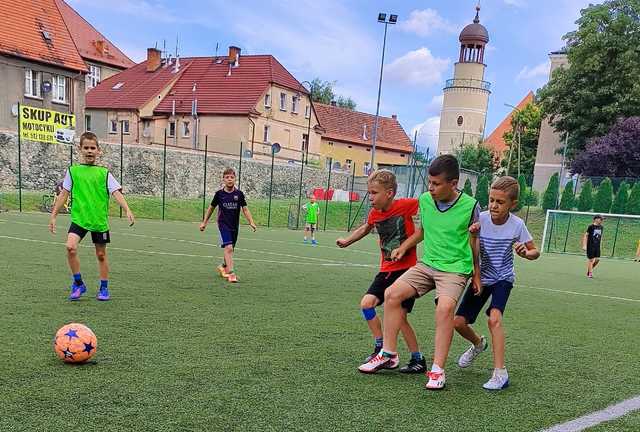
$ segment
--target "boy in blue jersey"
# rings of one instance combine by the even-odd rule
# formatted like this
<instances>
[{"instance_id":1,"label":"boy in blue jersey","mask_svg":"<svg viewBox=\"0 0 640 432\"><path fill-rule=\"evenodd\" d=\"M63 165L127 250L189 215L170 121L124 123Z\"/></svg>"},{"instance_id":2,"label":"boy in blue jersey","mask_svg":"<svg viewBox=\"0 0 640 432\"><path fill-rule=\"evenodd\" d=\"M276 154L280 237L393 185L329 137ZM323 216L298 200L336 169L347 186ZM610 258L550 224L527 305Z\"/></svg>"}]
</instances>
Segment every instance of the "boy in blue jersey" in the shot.
<instances>
[{"instance_id":1,"label":"boy in blue jersey","mask_svg":"<svg viewBox=\"0 0 640 432\"><path fill-rule=\"evenodd\" d=\"M238 235L240 214L241 210L254 232L257 230L251 214L248 208L244 194L234 186L236 177L235 172L232 168L227 168L223 173L223 188L216 192L207 211L204 219L199 228L201 232L204 231L215 208L218 207L217 221L220 234L220 244L224 251L224 260L222 265L218 267L218 271L222 277L233 283L237 282L238 280L234 270L233 254Z\"/></svg>"},{"instance_id":2,"label":"boy in blue jersey","mask_svg":"<svg viewBox=\"0 0 640 432\"><path fill-rule=\"evenodd\" d=\"M470 325L474 323L485 303L491 298L490 304L486 312L488 316L488 326L491 333L494 362L494 369L491 379L482 386L488 390L500 390L509 386L509 378L505 366L504 356L505 348L505 337L502 321L507 301L515 279L513 251L523 258L534 261L540 255L523 220L509 212L516 206L519 194L519 184L514 178L506 176L495 181L491 187L489 201L489 210L480 214L479 222L470 227L471 232L479 232L480 248L480 269L483 291L478 295L469 287L465 293L455 316L454 323L456 331L473 344L459 357L458 364L461 368L469 367L477 356L487 349L488 345L484 336L478 335Z\"/></svg>"}]
</instances>

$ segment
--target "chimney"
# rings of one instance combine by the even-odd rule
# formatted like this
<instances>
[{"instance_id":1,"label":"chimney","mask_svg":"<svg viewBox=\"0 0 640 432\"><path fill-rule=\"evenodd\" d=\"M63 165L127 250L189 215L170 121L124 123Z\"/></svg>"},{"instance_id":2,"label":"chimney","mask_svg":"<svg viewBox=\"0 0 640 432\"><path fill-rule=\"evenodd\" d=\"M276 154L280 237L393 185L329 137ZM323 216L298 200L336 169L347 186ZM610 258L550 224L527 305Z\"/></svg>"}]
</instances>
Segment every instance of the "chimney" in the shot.
<instances>
[{"instance_id":1,"label":"chimney","mask_svg":"<svg viewBox=\"0 0 640 432\"><path fill-rule=\"evenodd\" d=\"M333 99L330 103L331 106L335 107L337 106L337 102L334 100Z\"/></svg>"},{"instance_id":2,"label":"chimney","mask_svg":"<svg viewBox=\"0 0 640 432\"><path fill-rule=\"evenodd\" d=\"M103 54L105 53L105 48L106 48L104 40L96 40L94 43L95 46L98 53L102 55Z\"/></svg>"},{"instance_id":3,"label":"chimney","mask_svg":"<svg viewBox=\"0 0 640 432\"><path fill-rule=\"evenodd\" d=\"M147 72L153 72L157 70L161 65L161 51L155 48L147 48Z\"/></svg>"},{"instance_id":4,"label":"chimney","mask_svg":"<svg viewBox=\"0 0 640 432\"><path fill-rule=\"evenodd\" d=\"M228 58L229 64L233 66L233 67L237 67L239 66L239 62L241 50L239 47L234 46L230 46L229 49L229 53Z\"/></svg>"},{"instance_id":5,"label":"chimney","mask_svg":"<svg viewBox=\"0 0 640 432\"><path fill-rule=\"evenodd\" d=\"M392 114L392 116L391 116L393 120L397 120L397 115L396 114Z\"/></svg>"}]
</instances>

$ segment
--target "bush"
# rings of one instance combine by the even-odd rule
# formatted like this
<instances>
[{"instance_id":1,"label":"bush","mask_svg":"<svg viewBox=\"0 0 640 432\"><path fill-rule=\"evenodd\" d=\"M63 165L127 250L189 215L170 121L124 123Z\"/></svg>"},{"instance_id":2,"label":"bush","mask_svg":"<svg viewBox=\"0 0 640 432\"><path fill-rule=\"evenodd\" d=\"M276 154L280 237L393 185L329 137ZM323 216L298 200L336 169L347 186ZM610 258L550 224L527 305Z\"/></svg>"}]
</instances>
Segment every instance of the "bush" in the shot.
<instances>
[{"instance_id":1,"label":"bush","mask_svg":"<svg viewBox=\"0 0 640 432\"><path fill-rule=\"evenodd\" d=\"M617 214L625 214L628 203L629 195L629 186L627 182L623 181L620 185L614 199L612 207L610 212Z\"/></svg>"},{"instance_id":2,"label":"bush","mask_svg":"<svg viewBox=\"0 0 640 432\"><path fill-rule=\"evenodd\" d=\"M518 178L518 182L520 191L518 199L518 203L514 211L520 211L528 202L528 189L526 184L526 180L525 176L521 174Z\"/></svg>"},{"instance_id":3,"label":"bush","mask_svg":"<svg viewBox=\"0 0 640 432\"><path fill-rule=\"evenodd\" d=\"M594 212L599 213L609 213L612 205L612 201L613 189L611 180L607 176L602 182L599 186L594 199Z\"/></svg>"},{"instance_id":4,"label":"bush","mask_svg":"<svg viewBox=\"0 0 640 432\"><path fill-rule=\"evenodd\" d=\"M543 195L542 200L542 207L544 210L555 209L557 204L559 183L559 174L555 172L550 179L547 187Z\"/></svg>"},{"instance_id":5,"label":"bush","mask_svg":"<svg viewBox=\"0 0 640 432\"><path fill-rule=\"evenodd\" d=\"M562 194L559 206L560 210L573 210L575 198L574 200L574 184L572 180L566 184Z\"/></svg>"},{"instance_id":6,"label":"bush","mask_svg":"<svg viewBox=\"0 0 640 432\"><path fill-rule=\"evenodd\" d=\"M479 179L477 184L475 197L478 202L483 209L487 207L489 199L489 181L487 177L483 175Z\"/></svg>"},{"instance_id":7,"label":"bush","mask_svg":"<svg viewBox=\"0 0 640 432\"><path fill-rule=\"evenodd\" d=\"M589 178L585 183L583 183L581 191L578 199L577 206L578 211L588 212L592 210L593 206L593 188L592 183Z\"/></svg>"},{"instance_id":8,"label":"bush","mask_svg":"<svg viewBox=\"0 0 640 432\"><path fill-rule=\"evenodd\" d=\"M468 177L465 181L463 189L463 192L472 197L473 197L472 185L470 180Z\"/></svg>"},{"instance_id":9,"label":"bush","mask_svg":"<svg viewBox=\"0 0 640 432\"><path fill-rule=\"evenodd\" d=\"M628 203L627 204L626 213L631 214L640 215L640 181L637 181L634 185L631 191Z\"/></svg>"}]
</instances>

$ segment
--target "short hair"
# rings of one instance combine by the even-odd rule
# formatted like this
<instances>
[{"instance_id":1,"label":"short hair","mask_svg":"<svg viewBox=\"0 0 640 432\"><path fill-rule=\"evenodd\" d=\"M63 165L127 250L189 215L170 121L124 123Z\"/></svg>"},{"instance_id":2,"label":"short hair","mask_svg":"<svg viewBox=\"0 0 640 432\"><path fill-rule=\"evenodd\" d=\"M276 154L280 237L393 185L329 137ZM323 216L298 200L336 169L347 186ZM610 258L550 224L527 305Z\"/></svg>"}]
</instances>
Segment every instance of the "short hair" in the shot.
<instances>
[{"instance_id":1,"label":"short hair","mask_svg":"<svg viewBox=\"0 0 640 432\"><path fill-rule=\"evenodd\" d=\"M80 137L79 144L81 148L84 140L90 140L94 141L99 147L98 137L92 132L86 131Z\"/></svg>"},{"instance_id":2,"label":"short hair","mask_svg":"<svg viewBox=\"0 0 640 432\"><path fill-rule=\"evenodd\" d=\"M371 173L367 181L369 183L376 182L387 190L392 190L394 194L397 192L397 182L395 174L389 170L385 169L379 169Z\"/></svg>"},{"instance_id":3,"label":"short hair","mask_svg":"<svg viewBox=\"0 0 640 432\"><path fill-rule=\"evenodd\" d=\"M452 155L447 154L436 157L431 163L428 170L428 174L432 176L436 176L444 174L447 181L458 180L460 175L460 170L458 160Z\"/></svg>"},{"instance_id":4,"label":"short hair","mask_svg":"<svg viewBox=\"0 0 640 432\"><path fill-rule=\"evenodd\" d=\"M223 172L223 177L227 175L231 175L236 176L236 173L234 169L233 168L227 167Z\"/></svg>"},{"instance_id":5,"label":"short hair","mask_svg":"<svg viewBox=\"0 0 640 432\"><path fill-rule=\"evenodd\" d=\"M600 215L598 214L594 216L593 219L593 220L598 219L602 219L604 218Z\"/></svg>"},{"instance_id":6,"label":"short hair","mask_svg":"<svg viewBox=\"0 0 640 432\"><path fill-rule=\"evenodd\" d=\"M491 189L499 190L506 192L511 200L518 200L520 192L520 187L518 181L514 178L510 176L504 176L499 178L491 185Z\"/></svg>"}]
</instances>

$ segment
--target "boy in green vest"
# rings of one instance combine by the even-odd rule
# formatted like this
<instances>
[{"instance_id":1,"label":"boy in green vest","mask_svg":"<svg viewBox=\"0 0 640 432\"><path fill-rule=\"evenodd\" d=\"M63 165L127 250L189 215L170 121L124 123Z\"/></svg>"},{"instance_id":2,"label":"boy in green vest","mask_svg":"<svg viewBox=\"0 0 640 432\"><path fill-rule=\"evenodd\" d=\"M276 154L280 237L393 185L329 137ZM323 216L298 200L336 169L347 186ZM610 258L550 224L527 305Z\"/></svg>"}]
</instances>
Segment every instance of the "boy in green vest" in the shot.
<instances>
[{"instance_id":1,"label":"boy in green vest","mask_svg":"<svg viewBox=\"0 0 640 432\"><path fill-rule=\"evenodd\" d=\"M403 317L402 302L415 296L419 297L435 289L436 310L435 315L436 324L434 358L431 371L427 373L428 381L425 387L430 390L439 390L445 387L445 374L444 369L454 330L453 320L456 305L467 284L468 279L473 275L473 288L476 295L482 291L478 256L479 246L476 236L469 233L469 226L478 220L480 211L476 200L457 189L459 177L459 164L453 155L443 155L436 158L429 167L429 192L419 197L419 207L421 227L416 228L416 232L392 252L392 259L398 260L419 243L424 240L422 260L405 273L385 292L384 311L384 343L379 355L360 367L361 371L370 373L393 367L397 362L397 337Z\"/></svg>"},{"instance_id":2,"label":"boy in green vest","mask_svg":"<svg viewBox=\"0 0 640 432\"><path fill-rule=\"evenodd\" d=\"M108 288L108 275L109 269L106 252L106 246L110 241L109 225L108 221L109 199L112 195L125 212L131 227L135 221L134 217L122 193L120 185L107 168L95 165L100 152L97 136L90 132L84 132L80 138L80 153L84 163L77 165L73 165L67 170L63 183L63 189L53 208L49 224L49 230L55 234L56 230L56 216L71 193L72 198L71 215L71 222L66 243L68 264L73 275L69 300L76 301L87 290L81 276L78 254L78 245L87 233L91 233L99 268L100 284L97 300L105 301L110 299Z\"/></svg>"},{"instance_id":3,"label":"boy in green vest","mask_svg":"<svg viewBox=\"0 0 640 432\"><path fill-rule=\"evenodd\" d=\"M305 204L302 208L306 211L306 223L304 231L304 243L307 243L307 234L310 230L311 234L311 241L312 245L317 245L317 242L315 238L315 232L317 228L318 217L320 212L319 204L316 202L316 198L312 195L309 203Z\"/></svg>"}]
</instances>

